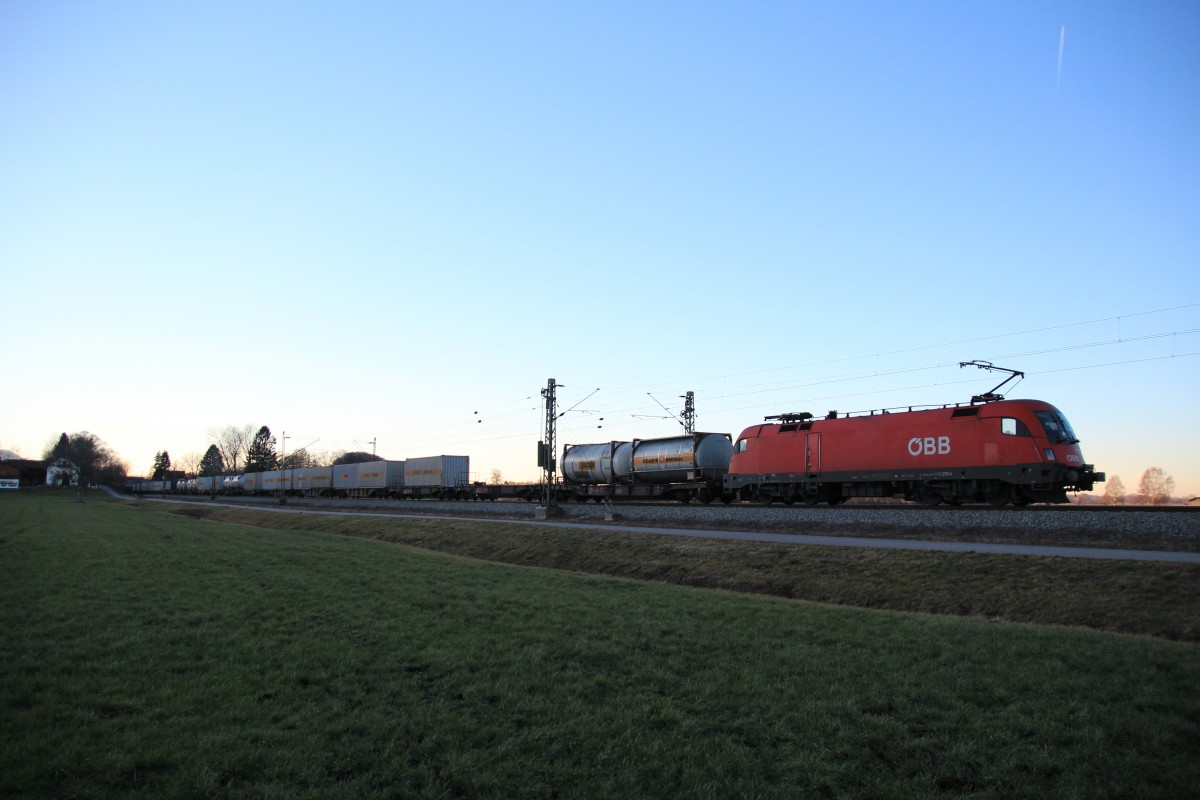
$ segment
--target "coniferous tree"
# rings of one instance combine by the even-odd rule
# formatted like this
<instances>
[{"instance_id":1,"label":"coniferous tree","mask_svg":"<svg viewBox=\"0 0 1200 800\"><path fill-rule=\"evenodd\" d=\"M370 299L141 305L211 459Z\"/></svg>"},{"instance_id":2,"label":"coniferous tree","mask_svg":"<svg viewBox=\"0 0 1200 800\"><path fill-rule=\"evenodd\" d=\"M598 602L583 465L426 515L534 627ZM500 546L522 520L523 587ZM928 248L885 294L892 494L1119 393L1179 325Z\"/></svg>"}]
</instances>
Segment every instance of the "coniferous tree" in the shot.
<instances>
[{"instance_id":1,"label":"coniferous tree","mask_svg":"<svg viewBox=\"0 0 1200 800\"><path fill-rule=\"evenodd\" d=\"M166 478L171 468L171 461L167 451L156 453L153 465L151 480L161 480Z\"/></svg>"},{"instance_id":2,"label":"coniferous tree","mask_svg":"<svg viewBox=\"0 0 1200 800\"><path fill-rule=\"evenodd\" d=\"M67 434L63 432L57 442L45 457L48 460L56 461L66 457L70 447L70 440Z\"/></svg>"},{"instance_id":3,"label":"coniferous tree","mask_svg":"<svg viewBox=\"0 0 1200 800\"><path fill-rule=\"evenodd\" d=\"M202 458L199 470L200 476L206 477L219 475L224 472L224 465L222 456L220 450L216 444L212 444L208 449Z\"/></svg>"},{"instance_id":4,"label":"coniferous tree","mask_svg":"<svg viewBox=\"0 0 1200 800\"><path fill-rule=\"evenodd\" d=\"M249 472L260 472L275 469L278 464L278 457L276 449L276 439L272 436L268 426L264 425L256 433L248 449L245 470Z\"/></svg>"}]
</instances>

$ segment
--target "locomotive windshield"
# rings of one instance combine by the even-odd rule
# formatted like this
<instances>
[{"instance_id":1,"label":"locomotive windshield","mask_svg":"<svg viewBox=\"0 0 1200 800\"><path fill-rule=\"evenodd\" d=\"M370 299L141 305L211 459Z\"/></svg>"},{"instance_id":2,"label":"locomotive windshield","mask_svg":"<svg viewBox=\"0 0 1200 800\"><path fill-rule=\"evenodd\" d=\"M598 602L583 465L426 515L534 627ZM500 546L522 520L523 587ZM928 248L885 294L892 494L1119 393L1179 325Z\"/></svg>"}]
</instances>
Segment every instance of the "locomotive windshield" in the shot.
<instances>
[{"instance_id":1,"label":"locomotive windshield","mask_svg":"<svg viewBox=\"0 0 1200 800\"><path fill-rule=\"evenodd\" d=\"M1036 411L1035 413L1043 425L1047 437L1052 444L1075 444L1079 441L1069 423L1061 413L1056 411Z\"/></svg>"}]
</instances>

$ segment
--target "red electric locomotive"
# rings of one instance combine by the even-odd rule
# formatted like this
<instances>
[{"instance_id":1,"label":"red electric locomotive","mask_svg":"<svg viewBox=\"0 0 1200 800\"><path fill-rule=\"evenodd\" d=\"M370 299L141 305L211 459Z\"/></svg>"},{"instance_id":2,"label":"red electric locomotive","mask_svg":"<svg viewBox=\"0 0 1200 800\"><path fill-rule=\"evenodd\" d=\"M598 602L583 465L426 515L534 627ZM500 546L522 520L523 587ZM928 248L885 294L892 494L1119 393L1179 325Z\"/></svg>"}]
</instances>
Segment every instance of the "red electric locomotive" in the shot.
<instances>
[{"instance_id":1,"label":"red electric locomotive","mask_svg":"<svg viewBox=\"0 0 1200 800\"><path fill-rule=\"evenodd\" d=\"M940 503L987 502L997 506L1035 502L1066 503L1068 491L1087 491L1106 477L1084 462L1078 440L1063 414L1051 404L1034 400L1005 400L992 392L973 398L971 404L925 410L842 415L833 412L819 420L806 413L766 418L773 421L745 429L736 441L724 488L739 499L763 502L838 502L861 497L899 497L932 505Z\"/></svg>"}]
</instances>

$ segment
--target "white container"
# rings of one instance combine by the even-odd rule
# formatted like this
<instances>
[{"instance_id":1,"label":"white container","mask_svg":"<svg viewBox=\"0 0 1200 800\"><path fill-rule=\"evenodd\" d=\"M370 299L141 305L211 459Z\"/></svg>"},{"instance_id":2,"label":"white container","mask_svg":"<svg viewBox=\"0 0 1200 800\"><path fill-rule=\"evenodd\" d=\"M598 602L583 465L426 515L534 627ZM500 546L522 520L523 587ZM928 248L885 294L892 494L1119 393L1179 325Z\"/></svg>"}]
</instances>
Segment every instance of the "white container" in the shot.
<instances>
[{"instance_id":1,"label":"white container","mask_svg":"<svg viewBox=\"0 0 1200 800\"><path fill-rule=\"evenodd\" d=\"M286 472L282 472L278 470L271 470L261 473L262 479L261 491L271 494L281 493L286 487Z\"/></svg>"},{"instance_id":2,"label":"white container","mask_svg":"<svg viewBox=\"0 0 1200 800\"><path fill-rule=\"evenodd\" d=\"M310 482L308 487L310 491L318 494L327 492L333 488L332 478L334 467L318 467L311 469Z\"/></svg>"},{"instance_id":3,"label":"white container","mask_svg":"<svg viewBox=\"0 0 1200 800\"><path fill-rule=\"evenodd\" d=\"M409 487L455 487L470 484L469 456L457 456L441 455L411 459L405 461L404 484Z\"/></svg>"},{"instance_id":4,"label":"white container","mask_svg":"<svg viewBox=\"0 0 1200 800\"><path fill-rule=\"evenodd\" d=\"M345 464L332 467L332 476L333 488L343 491L357 489L359 463L352 464Z\"/></svg>"},{"instance_id":5,"label":"white container","mask_svg":"<svg viewBox=\"0 0 1200 800\"><path fill-rule=\"evenodd\" d=\"M305 491L311 487L312 468L297 468L284 471L286 486L287 490Z\"/></svg>"},{"instance_id":6,"label":"white container","mask_svg":"<svg viewBox=\"0 0 1200 800\"><path fill-rule=\"evenodd\" d=\"M358 477L357 488L370 490L379 489L394 489L403 488L405 481L405 461L378 461L358 464Z\"/></svg>"}]
</instances>

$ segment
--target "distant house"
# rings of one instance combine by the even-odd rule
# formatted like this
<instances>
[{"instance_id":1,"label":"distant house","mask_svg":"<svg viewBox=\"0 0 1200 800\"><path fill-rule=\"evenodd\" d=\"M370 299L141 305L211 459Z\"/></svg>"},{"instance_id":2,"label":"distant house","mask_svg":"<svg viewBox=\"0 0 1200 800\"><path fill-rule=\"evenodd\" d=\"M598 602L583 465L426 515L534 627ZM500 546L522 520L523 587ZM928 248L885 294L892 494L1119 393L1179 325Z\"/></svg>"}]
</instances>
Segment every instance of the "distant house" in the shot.
<instances>
[{"instance_id":1,"label":"distant house","mask_svg":"<svg viewBox=\"0 0 1200 800\"><path fill-rule=\"evenodd\" d=\"M7 481L17 481L18 487L40 486L46 484L47 472L47 461L14 458L0 461L0 479Z\"/></svg>"},{"instance_id":2,"label":"distant house","mask_svg":"<svg viewBox=\"0 0 1200 800\"><path fill-rule=\"evenodd\" d=\"M79 470L72 462L63 459L48 465L45 474L45 484L52 486L78 486Z\"/></svg>"},{"instance_id":3,"label":"distant house","mask_svg":"<svg viewBox=\"0 0 1200 800\"><path fill-rule=\"evenodd\" d=\"M4 462L0 462L0 489L15 489L20 487L20 470L14 466L10 466Z\"/></svg>"}]
</instances>

